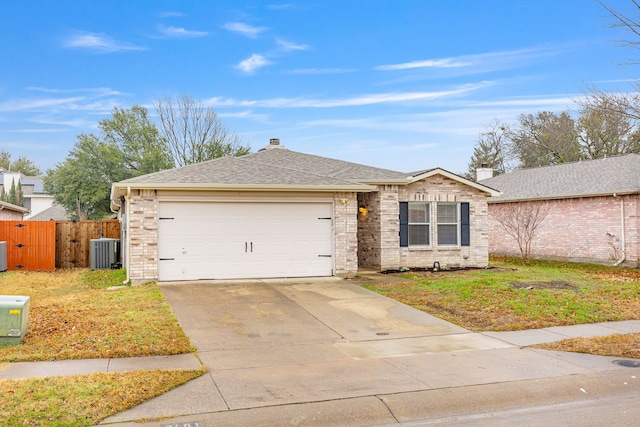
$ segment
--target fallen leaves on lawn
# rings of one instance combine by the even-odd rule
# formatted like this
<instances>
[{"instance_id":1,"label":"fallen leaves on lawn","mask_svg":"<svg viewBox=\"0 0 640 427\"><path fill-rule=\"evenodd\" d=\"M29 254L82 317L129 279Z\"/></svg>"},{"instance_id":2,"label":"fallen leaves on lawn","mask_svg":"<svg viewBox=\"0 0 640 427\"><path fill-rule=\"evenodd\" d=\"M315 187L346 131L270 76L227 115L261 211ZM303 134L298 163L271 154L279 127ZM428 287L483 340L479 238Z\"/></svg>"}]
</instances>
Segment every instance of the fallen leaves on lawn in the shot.
<instances>
[{"instance_id":1,"label":"fallen leaves on lawn","mask_svg":"<svg viewBox=\"0 0 640 427\"><path fill-rule=\"evenodd\" d=\"M103 288L108 285L102 274L97 280L85 270L64 270L53 272L19 272L0 275L0 292L13 295L26 295L31 297L31 307L28 333L21 345L0 348L0 360L13 362L17 361L36 360L98 358L180 354L194 351L158 287L152 284L109 290Z\"/></svg>"},{"instance_id":2,"label":"fallen leaves on lawn","mask_svg":"<svg viewBox=\"0 0 640 427\"><path fill-rule=\"evenodd\" d=\"M576 338L566 339L561 341L536 345L532 347L541 349L559 351L574 352L598 355L640 359L640 333L631 333L629 334L617 334L604 337L582 338Z\"/></svg>"},{"instance_id":3,"label":"fallen leaves on lawn","mask_svg":"<svg viewBox=\"0 0 640 427\"><path fill-rule=\"evenodd\" d=\"M46 426L75 427L96 425L105 418L133 407L149 399L164 393L206 373L209 369L203 368L198 370L144 371L137 371L56 377L32 378L17 380L0 380L0 419L3 425Z\"/></svg>"}]
</instances>

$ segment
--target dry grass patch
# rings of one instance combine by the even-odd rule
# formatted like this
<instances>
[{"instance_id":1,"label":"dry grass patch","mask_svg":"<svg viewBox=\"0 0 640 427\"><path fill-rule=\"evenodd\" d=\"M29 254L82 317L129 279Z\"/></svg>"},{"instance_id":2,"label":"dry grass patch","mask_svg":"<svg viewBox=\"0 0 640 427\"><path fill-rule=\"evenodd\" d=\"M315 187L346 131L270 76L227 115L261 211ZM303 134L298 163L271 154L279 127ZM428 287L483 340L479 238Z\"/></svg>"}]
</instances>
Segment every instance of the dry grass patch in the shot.
<instances>
[{"instance_id":1,"label":"dry grass patch","mask_svg":"<svg viewBox=\"0 0 640 427\"><path fill-rule=\"evenodd\" d=\"M618 334L604 337L584 338L576 338L566 339L561 341L536 345L531 347L548 350L574 352L606 356L640 359L640 333L633 333L629 334Z\"/></svg>"},{"instance_id":2,"label":"dry grass patch","mask_svg":"<svg viewBox=\"0 0 640 427\"><path fill-rule=\"evenodd\" d=\"M122 357L181 354L194 351L159 289L154 283L138 286L129 286L114 290L106 290L109 286L120 285L125 276L122 270L93 271L79 269L51 272L8 272L0 275L0 294L30 296L31 303L29 332L21 345L0 348L0 360L9 362L24 361Z\"/></svg>"},{"instance_id":3,"label":"dry grass patch","mask_svg":"<svg viewBox=\"0 0 640 427\"><path fill-rule=\"evenodd\" d=\"M0 380L0 418L2 425L13 426L65 426L72 427L96 425L104 419L117 413L131 408L151 398L155 397L204 374L208 370L204 368L199 370L152 371L137 371L118 373L101 373L73 376L37 378L17 380Z\"/></svg>"}]
</instances>

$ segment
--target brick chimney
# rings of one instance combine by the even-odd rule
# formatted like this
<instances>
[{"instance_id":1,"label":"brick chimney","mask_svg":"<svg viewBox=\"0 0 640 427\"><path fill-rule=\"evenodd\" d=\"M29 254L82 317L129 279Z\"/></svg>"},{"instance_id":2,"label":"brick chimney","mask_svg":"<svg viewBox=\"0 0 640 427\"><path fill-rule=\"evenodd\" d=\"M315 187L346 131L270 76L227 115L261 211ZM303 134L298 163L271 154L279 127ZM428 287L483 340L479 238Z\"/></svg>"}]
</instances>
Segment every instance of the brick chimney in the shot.
<instances>
[{"instance_id":1,"label":"brick chimney","mask_svg":"<svg viewBox=\"0 0 640 427\"><path fill-rule=\"evenodd\" d=\"M490 166L486 163L482 163L480 168L476 168L476 181L478 182L483 180L488 179L493 177L493 168L489 167Z\"/></svg>"},{"instance_id":2,"label":"brick chimney","mask_svg":"<svg viewBox=\"0 0 640 427\"><path fill-rule=\"evenodd\" d=\"M280 144L280 139L278 138L270 138L268 146L262 149L262 150L275 149L284 149L285 147L281 145Z\"/></svg>"}]
</instances>

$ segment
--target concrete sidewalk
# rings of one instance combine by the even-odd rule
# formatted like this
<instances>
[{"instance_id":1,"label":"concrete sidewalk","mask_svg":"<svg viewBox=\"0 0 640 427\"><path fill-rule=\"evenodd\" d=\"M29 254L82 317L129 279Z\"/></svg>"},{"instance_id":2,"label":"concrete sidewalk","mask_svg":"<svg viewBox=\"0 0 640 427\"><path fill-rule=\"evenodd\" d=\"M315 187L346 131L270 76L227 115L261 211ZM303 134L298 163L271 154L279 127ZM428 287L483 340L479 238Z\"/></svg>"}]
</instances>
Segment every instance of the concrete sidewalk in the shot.
<instances>
[{"instance_id":1,"label":"concrete sidewalk","mask_svg":"<svg viewBox=\"0 0 640 427\"><path fill-rule=\"evenodd\" d=\"M184 330L198 350L198 355L25 363L8 364L0 372L0 379L40 376L155 369L193 369L205 364L212 369L207 374L165 394L107 419L102 423L123 426L184 426L245 425L260 426L283 425L399 425L429 420L451 424L451 418L486 411L504 411L534 402L541 405L562 405L568 402L583 402L640 392L640 371L616 363L616 358L537 350L523 346L578 336L588 337L640 331L640 321L617 322L514 332L474 333L342 280L330 279L299 279L241 283L176 283L160 285Z\"/></svg>"}]
</instances>

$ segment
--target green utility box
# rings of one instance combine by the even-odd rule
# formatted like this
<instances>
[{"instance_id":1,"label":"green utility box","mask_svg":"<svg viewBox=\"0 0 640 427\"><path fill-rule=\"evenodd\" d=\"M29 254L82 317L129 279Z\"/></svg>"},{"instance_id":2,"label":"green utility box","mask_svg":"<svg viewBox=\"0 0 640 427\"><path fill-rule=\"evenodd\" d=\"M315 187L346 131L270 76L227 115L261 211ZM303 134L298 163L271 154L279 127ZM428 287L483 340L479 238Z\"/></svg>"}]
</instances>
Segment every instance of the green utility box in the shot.
<instances>
[{"instance_id":1,"label":"green utility box","mask_svg":"<svg viewBox=\"0 0 640 427\"><path fill-rule=\"evenodd\" d=\"M0 346L20 344L27 333L29 317L30 297L26 296L12 296L0 295Z\"/></svg>"}]
</instances>

